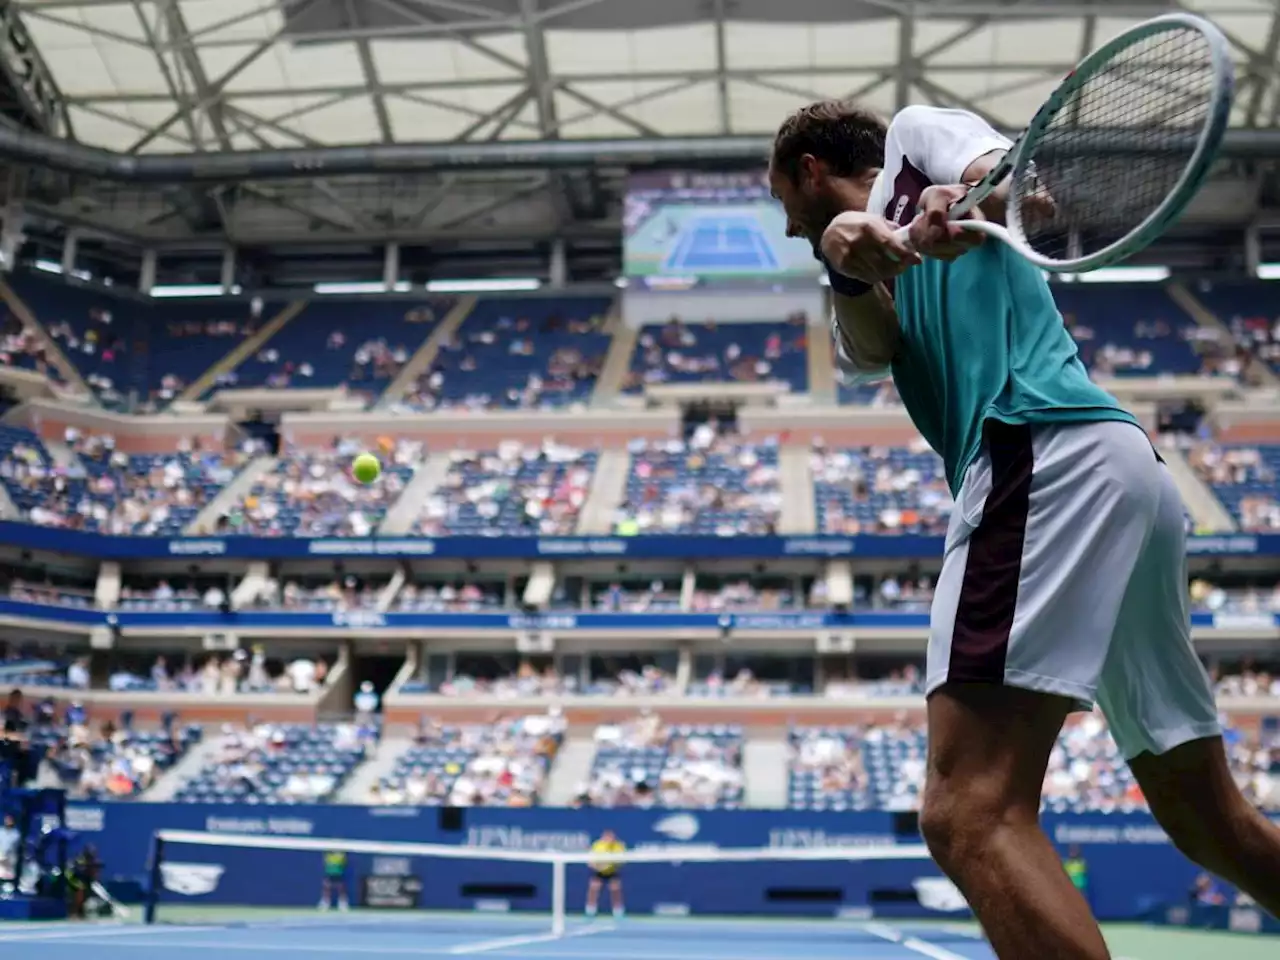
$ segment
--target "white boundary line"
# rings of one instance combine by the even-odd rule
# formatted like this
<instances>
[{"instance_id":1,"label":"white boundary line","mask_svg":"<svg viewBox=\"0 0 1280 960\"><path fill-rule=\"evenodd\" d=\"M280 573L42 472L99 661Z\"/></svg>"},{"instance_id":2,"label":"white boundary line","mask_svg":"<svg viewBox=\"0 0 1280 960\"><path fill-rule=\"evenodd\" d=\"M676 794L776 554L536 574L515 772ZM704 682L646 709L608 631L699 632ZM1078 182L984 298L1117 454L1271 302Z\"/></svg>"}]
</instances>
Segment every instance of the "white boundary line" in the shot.
<instances>
[{"instance_id":1,"label":"white boundary line","mask_svg":"<svg viewBox=\"0 0 1280 960\"><path fill-rule=\"evenodd\" d=\"M866 924L863 928L866 932L889 942L895 943L912 952L928 957L932 960L968 960L961 955L913 937L907 936L895 928L884 924L872 922Z\"/></svg>"},{"instance_id":2,"label":"white boundary line","mask_svg":"<svg viewBox=\"0 0 1280 960\"><path fill-rule=\"evenodd\" d=\"M580 928L561 935L550 933L509 937L459 945L451 948L447 952L454 955L471 954L503 950L507 948L553 942L566 939L585 937L617 930L617 925L608 923Z\"/></svg>"},{"instance_id":3,"label":"white boundary line","mask_svg":"<svg viewBox=\"0 0 1280 960\"><path fill-rule=\"evenodd\" d=\"M160 927L144 927L136 925L122 925L106 927L91 925L85 925L73 930L63 928L53 931L44 930L9 933L0 933L0 942L22 943L49 940L92 940L105 937L138 936L148 937L173 932L172 928ZM182 928L187 931L204 932L226 930L224 926L198 926Z\"/></svg>"}]
</instances>

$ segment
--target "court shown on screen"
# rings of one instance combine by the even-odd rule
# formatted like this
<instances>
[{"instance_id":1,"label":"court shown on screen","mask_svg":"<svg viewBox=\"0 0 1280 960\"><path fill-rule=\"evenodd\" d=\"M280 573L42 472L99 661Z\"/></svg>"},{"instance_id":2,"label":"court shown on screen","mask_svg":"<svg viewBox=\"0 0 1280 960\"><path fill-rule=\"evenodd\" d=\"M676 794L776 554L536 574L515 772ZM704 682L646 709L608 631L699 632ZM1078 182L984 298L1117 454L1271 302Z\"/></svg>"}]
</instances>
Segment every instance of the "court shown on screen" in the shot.
<instances>
[{"instance_id":1,"label":"court shown on screen","mask_svg":"<svg viewBox=\"0 0 1280 960\"><path fill-rule=\"evenodd\" d=\"M634 176L629 183L624 219L624 272L629 278L685 278L714 283L798 281L810 284L818 274L818 265L807 242L787 239L785 217L779 204L770 196L764 172L740 174L661 173Z\"/></svg>"}]
</instances>

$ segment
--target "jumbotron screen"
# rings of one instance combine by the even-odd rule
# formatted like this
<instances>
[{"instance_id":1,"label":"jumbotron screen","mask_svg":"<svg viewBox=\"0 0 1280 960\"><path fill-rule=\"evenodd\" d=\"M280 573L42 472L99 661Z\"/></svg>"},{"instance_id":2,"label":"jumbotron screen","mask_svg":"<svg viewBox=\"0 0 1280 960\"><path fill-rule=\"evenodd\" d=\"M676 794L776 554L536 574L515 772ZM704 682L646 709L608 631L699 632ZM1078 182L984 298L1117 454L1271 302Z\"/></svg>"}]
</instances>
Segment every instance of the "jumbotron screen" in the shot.
<instances>
[{"instance_id":1,"label":"jumbotron screen","mask_svg":"<svg viewBox=\"0 0 1280 960\"><path fill-rule=\"evenodd\" d=\"M786 238L786 219L779 203L771 197L765 173L712 174L696 172L658 172L633 175L629 182L624 211L624 276L652 287L700 285L752 285L797 281L809 286L819 274L819 266L808 243Z\"/></svg>"}]
</instances>

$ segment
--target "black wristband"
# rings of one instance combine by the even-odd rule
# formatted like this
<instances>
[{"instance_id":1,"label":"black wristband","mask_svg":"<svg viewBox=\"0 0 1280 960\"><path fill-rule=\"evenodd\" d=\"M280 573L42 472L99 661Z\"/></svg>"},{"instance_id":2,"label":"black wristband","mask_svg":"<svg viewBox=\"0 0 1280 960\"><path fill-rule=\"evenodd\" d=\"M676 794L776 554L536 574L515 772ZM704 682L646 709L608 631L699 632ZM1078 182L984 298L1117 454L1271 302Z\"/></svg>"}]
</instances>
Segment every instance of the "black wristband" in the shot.
<instances>
[{"instance_id":1,"label":"black wristband","mask_svg":"<svg viewBox=\"0 0 1280 960\"><path fill-rule=\"evenodd\" d=\"M825 262L830 288L836 293L846 297L858 297L872 290L872 285L846 276L837 271Z\"/></svg>"}]
</instances>

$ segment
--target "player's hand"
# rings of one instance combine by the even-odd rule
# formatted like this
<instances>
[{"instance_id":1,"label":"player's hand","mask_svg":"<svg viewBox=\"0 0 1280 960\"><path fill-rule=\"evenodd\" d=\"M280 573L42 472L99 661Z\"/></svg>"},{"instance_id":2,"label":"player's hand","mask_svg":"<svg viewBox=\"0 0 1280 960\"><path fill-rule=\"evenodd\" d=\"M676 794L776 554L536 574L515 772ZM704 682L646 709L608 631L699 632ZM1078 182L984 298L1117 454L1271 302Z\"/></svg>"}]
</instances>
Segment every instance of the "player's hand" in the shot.
<instances>
[{"instance_id":1,"label":"player's hand","mask_svg":"<svg viewBox=\"0 0 1280 960\"><path fill-rule=\"evenodd\" d=\"M873 284L896 277L912 266L921 262L921 256L894 235L894 225L881 217L861 212L851 211L839 215L832 220L821 237L820 250L827 264L841 274L863 282Z\"/></svg>"},{"instance_id":2,"label":"player's hand","mask_svg":"<svg viewBox=\"0 0 1280 960\"><path fill-rule=\"evenodd\" d=\"M952 205L966 195L967 188L961 185L935 186L925 188L918 202L919 213L909 226L911 243L921 255L940 260L953 261L981 244L985 238L980 232L963 228L947 216ZM975 207L964 219L984 219L981 211Z\"/></svg>"}]
</instances>

